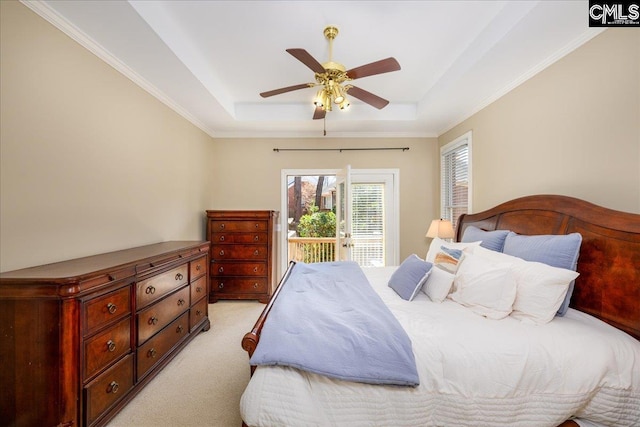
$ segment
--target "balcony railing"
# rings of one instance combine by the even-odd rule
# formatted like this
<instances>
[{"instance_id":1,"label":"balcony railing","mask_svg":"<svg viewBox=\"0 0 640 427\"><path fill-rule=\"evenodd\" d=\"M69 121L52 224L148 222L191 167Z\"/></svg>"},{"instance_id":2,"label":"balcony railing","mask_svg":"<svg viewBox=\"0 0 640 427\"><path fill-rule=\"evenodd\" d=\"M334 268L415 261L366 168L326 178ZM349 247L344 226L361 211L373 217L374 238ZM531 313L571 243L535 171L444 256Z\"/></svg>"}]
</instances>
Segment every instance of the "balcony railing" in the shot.
<instances>
[{"instance_id":1,"label":"balcony railing","mask_svg":"<svg viewBox=\"0 0 640 427\"><path fill-rule=\"evenodd\" d=\"M336 252L336 238L311 238L289 237L288 242L288 261L299 261L307 263L334 261ZM384 266L384 257L383 240L380 236L364 238L362 237L352 239L353 246L352 251L352 259L357 262L362 266Z\"/></svg>"},{"instance_id":2,"label":"balcony railing","mask_svg":"<svg viewBox=\"0 0 640 427\"><path fill-rule=\"evenodd\" d=\"M335 252L336 238L311 238L289 237L288 240L288 257L289 261L299 261L307 263L334 261L336 250Z\"/></svg>"}]
</instances>

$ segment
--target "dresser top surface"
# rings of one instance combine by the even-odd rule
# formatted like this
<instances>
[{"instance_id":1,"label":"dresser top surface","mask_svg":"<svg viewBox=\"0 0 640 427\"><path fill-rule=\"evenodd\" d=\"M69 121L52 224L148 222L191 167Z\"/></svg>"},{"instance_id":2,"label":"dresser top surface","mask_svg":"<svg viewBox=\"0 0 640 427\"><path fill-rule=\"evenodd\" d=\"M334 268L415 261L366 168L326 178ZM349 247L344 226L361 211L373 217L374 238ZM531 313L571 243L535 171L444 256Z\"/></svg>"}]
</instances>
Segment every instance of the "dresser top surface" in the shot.
<instances>
[{"instance_id":1,"label":"dresser top surface","mask_svg":"<svg viewBox=\"0 0 640 427\"><path fill-rule=\"evenodd\" d=\"M143 246L94 255L80 258L0 273L0 283L14 281L48 279L71 280L94 273L109 270L115 270L120 268L133 267L138 263L155 259L162 259L163 255L167 255L178 252L194 250L205 245L208 249L208 241L168 241Z\"/></svg>"}]
</instances>

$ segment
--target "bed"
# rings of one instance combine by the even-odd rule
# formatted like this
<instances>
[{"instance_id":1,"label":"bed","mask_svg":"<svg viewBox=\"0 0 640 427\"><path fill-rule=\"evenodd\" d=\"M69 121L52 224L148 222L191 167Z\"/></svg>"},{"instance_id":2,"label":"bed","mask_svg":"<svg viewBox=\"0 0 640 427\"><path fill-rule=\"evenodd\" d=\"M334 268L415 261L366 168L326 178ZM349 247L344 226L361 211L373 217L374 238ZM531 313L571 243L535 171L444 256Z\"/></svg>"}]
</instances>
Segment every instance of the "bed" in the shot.
<instances>
[{"instance_id":1,"label":"bed","mask_svg":"<svg viewBox=\"0 0 640 427\"><path fill-rule=\"evenodd\" d=\"M532 236L574 236L579 232L580 242L576 265L577 277L565 275L565 282L571 279L570 306L563 315L537 323L511 314L504 317L478 311L476 307L453 299L466 288L463 280L440 302L435 302L424 292L416 292L412 300L405 300L387 285L401 267L363 269L372 289L384 303L410 339L419 381L409 386L351 381L278 363L251 365L252 377L242 397L240 411L246 426L332 426L336 425L399 426L582 426L640 426L640 230L640 215L615 211L573 198L556 195L538 195L515 199L483 212L460 217L455 241L468 240L472 230L485 234L503 230L517 239ZM251 331L244 336L241 344L253 361L268 344L259 342L264 333L274 330L275 318L298 282L290 279L291 266ZM464 247L458 276L482 254L495 254L472 241ZM525 267L556 268L527 261ZM361 357L363 366L369 357ZM496 261L492 266L504 266Z\"/></svg>"}]
</instances>

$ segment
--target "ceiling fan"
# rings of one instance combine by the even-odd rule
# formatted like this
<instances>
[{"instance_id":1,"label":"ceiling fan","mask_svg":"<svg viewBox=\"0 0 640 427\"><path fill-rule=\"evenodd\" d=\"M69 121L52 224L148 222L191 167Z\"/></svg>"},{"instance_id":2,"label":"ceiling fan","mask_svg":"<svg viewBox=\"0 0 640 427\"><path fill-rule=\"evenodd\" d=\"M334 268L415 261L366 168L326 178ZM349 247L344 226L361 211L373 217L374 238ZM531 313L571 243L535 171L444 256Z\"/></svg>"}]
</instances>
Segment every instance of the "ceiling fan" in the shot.
<instances>
[{"instance_id":1,"label":"ceiling fan","mask_svg":"<svg viewBox=\"0 0 640 427\"><path fill-rule=\"evenodd\" d=\"M333 41L338 34L338 29L333 26L328 26L323 31L324 35L329 42L329 60L322 65L305 50L300 48L288 49L285 50L309 68L315 73L315 82L300 84L264 92L259 94L264 98L305 88L321 86L314 101L315 109L312 119L323 119L328 111L332 111L332 104L337 104L341 110L350 107L346 95L348 94L376 108L381 109L388 105L389 101L351 84L344 84L356 79L379 74L400 70L400 66L396 59L391 57L347 70L345 66L332 60Z\"/></svg>"}]
</instances>

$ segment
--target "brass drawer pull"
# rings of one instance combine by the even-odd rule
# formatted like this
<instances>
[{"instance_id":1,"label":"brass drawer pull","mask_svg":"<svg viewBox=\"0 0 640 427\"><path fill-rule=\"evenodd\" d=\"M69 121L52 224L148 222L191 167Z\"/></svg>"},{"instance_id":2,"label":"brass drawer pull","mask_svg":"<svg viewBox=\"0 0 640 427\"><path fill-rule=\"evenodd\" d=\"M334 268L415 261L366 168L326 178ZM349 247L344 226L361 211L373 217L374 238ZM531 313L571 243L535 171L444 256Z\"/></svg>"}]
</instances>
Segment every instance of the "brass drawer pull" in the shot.
<instances>
[{"instance_id":1,"label":"brass drawer pull","mask_svg":"<svg viewBox=\"0 0 640 427\"><path fill-rule=\"evenodd\" d=\"M219 241L223 242L224 240L225 242L225 236L223 235L224 236L220 236Z\"/></svg>"},{"instance_id":2,"label":"brass drawer pull","mask_svg":"<svg viewBox=\"0 0 640 427\"><path fill-rule=\"evenodd\" d=\"M220 250L219 254L220 256L224 256L225 253L224 250Z\"/></svg>"},{"instance_id":3,"label":"brass drawer pull","mask_svg":"<svg viewBox=\"0 0 640 427\"><path fill-rule=\"evenodd\" d=\"M253 272L257 272L258 271L258 267L254 267Z\"/></svg>"},{"instance_id":4,"label":"brass drawer pull","mask_svg":"<svg viewBox=\"0 0 640 427\"><path fill-rule=\"evenodd\" d=\"M182 333L184 328L183 327L182 325L178 325L176 329L177 334L178 333Z\"/></svg>"},{"instance_id":5,"label":"brass drawer pull","mask_svg":"<svg viewBox=\"0 0 640 427\"><path fill-rule=\"evenodd\" d=\"M155 358L157 353L155 349L153 348L151 348L147 353L147 357L154 358Z\"/></svg>"},{"instance_id":6,"label":"brass drawer pull","mask_svg":"<svg viewBox=\"0 0 640 427\"><path fill-rule=\"evenodd\" d=\"M220 228L223 229L225 228L225 223L221 223L223 224L220 224Z\"/></svg>"},{"instance_id":7,"label":"brass drawer pull","mask_svg":"<svg viewBox=\"0 0 640 427\"><path fill-rule=\"evenodd\" d=\"M119 384L115 381L112 381L109 385L107 392L109 393L116 394L119 388Z\"/></svg>"},{"instance_id":8,"label":"brass drawer pull","mask_svg":"<svg viewBox=\"0 0 640 427\"><path fill-rule=\"evenodd\" d=\"M255 225L256 230L257 229L259 228L259 224L257 222Z\"/></svg>"},{"instance_id":9,"label":"brass drawer pull","mask_svg":"<svg viewBox=\"0 0 640 427\"><path fill-rule=\"evenodd\" d=\"M108 303L107 305L107 309L110 314L114 314L117 310L117 306L116 305L112 303Z\"/></svg>"},{"instance_id":10,"label":"brass drawer pull","mask_svg":"<svg viewBox=\"0 0 640 427\"><path fill-rule=\"evenodd\" d=\"M223 289L224 287L224 283L222 282L218 285L219 289Z\"/></svg>"},{"instance_id":11,"label":"brass drawer pull","mask_svg":"<svg viewBox=\"0 0 640 427\"><path fill-rule=\"evenodd\" d=\"M196 316L201 316L203 313L201 310L196 310Z\"/></svg>"},{"instance_id":12,"label":"brass drawer pull","mask_svg":"<svg viewBox=\"0 0 640 427\"><path fill-rule=\"evenodd\" d=\"M175 280L180 281L178 280L182 280L184 276L180 273L177 273L175 277Z\"/></svg>"},{"instance_id":13,"label":"brass drawer pull","mask_svg":"<svg viewBox=\"0 0 640 427\"><path fill-rule=\"evenodd\" d=\"M157 324L159 319L157 317L153 316L149 319L148 323L151 325L155 325Z\"/></svg>"},{"instance_id":14,"label":"brass drawer pull","mask_svg":"<svg viewBox=\"0 0 640 427\"><path fill-rule=\"evenodd\" d=\"M199 293L203 290L202 289L201 287L196 287L196 292Z\"/></svg>"},{"instance_id":15,"label":"brass drawer pull","mask_svg":"<svg viewBox=\"0 0 640 427\"><path fill-rule=\"evenodd\" d=\"M148 286L145 290L146 295L147 294L151 294L151 295L155 293L156 289L156 288L152 286Z\"/></svg>"},{"instance_id":16,"label":"brass drawer pull","mask_svg":"<svg viewBox=\"0 0 640 427\"><path fill-rule=\"evenodd\" d=\"M259 236L257 235L255 236L254 237L254 241L257 241L255 242L259 241Z\"/></svg>"},{"instance_id":17,"label":"brass drawer pull","mask_svg":"<svg viewBox=\"0 0 640 427\"><path fill-rule=\"evenodd\" d=\"M109 352L114 352L116 348L116 344L111 340L109 340L106 344Z\"/></svg>"},{"instance_id":18,"label":"brass drawer pull","mask_svg":"<svg viewBox=\"0 0 640 427\"><path fill-rule=\"evenodd\" d=\"M177 305L180 306L184 305L185 301L184 299L180 299L177 301Z\"/></svg>"},{"instance_id":19,"label":"brass drawer pull","mask_svg":"<svg viewBox=\"0 0 640 427\"><path fill-rule=\"evenodd\" d=\"M224 269L221 265L221 268L220 266L218 270L221 274L224 270Z\"/></svg>"},{"instance_id":20,"label":"brass drawer pull","mask_svg":"<svg viewBox=\"0 0 640 427\"><path fill-rule=\"evenodd\" d=\"M195 269L197 270L195 271L200 271L201 267L201 265L199 264L197 264Z\"/></svg>"},{"instance_id":21,"label":"brass drawer pull","mask_svg":"<svg viewBox=\"0 0 640 427\"><path fill-rule=\"evenodd\" d=\"M253 287L257 289L259 285L257 284L259 283L254 283Z\"/></svg>"},{"instance_id":22,"label":"brass drawer pull","mask_svg":"<svg viewBox=\"0 0 640 427\"><path fill-rule=\"evenodd\" d=\"M259 250L256 249L254 252L254 256L258 256L259 254Z\"/></svg>"}]
</instances>

